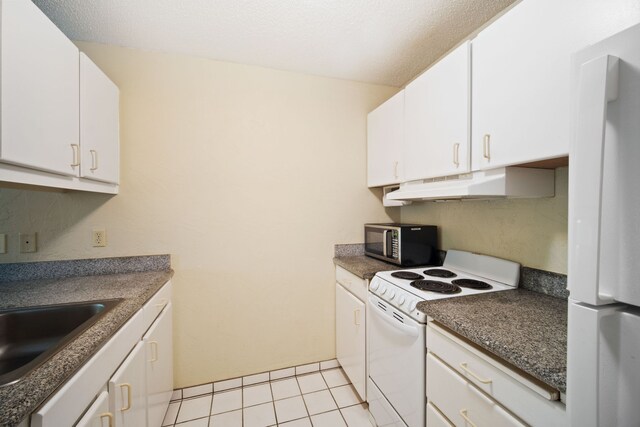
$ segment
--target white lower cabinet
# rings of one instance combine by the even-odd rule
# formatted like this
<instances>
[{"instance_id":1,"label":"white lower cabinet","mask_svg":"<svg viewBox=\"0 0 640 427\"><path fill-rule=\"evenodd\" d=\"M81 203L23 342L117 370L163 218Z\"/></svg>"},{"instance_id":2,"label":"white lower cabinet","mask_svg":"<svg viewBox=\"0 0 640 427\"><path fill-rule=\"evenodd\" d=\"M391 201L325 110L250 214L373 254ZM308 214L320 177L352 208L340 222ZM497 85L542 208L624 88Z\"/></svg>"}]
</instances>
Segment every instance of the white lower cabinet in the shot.
<instances>
[{"instance_id":1,"label":"white lower cabinet","mask_svg":"<svg viewBox=\"0 0 640 427\"><path fill-rule=\"evenodd\" d=\"M147 405L147 426L160 426L162 422L173 391L173 356L172 333L172 307L169 303L158 319L145 335L143 339L146 351L146 383Z\"/></svg>"},{"instance_id":2,"label":"white lower cabinet","mask_svg":"<svg viewBox=\"0 0 640 427\"><path fill-rule=\"evenodd\" d=\"M430 427L454 427L445 416L430 402L426 406L426 415L427 425Z\"/></svg>"},{"instance_id":3,"label":"white lower cabinet","mask_svg":"<svg viewBox=\"0 0 640 427\"><path fill-rule=\"evenodd\" d=\"M94 402L76 425L76 427L103 427L107 426L109 427L113 426L114 419L113 418L113 413L109 411L109 395L107 391L103 391L98 396Z\"/></svg>"},{"instance_id":4,"label":"white lower cabinet","mask_svg":"<svg viewBox=\"0 0 640 427\"><path fill-rule=\"evenodd\" d=\"M336 353L337 359L359 395L364 399L366 387L366 364L365 304L343 288L340 284L336 284Z\"/></svg>"},{"instance_id":5,"label":"white lower cabinet","mask_svg":"<svg viewBox=\"0 0 640 427\"><path fill-rule=\"evenodd\" d=\"M85 427L160 427L173 390L173 367L171 282L167 282L127 323L58 390L53 396L31 415L30 427L80 426Z\"/></svg>"},{"instance_id":6,"label":"white lower cabinet","mask_svg":"<svg viewBox=\"0 0 640 427\"><path fill-rule=\"evenodd\" d=\"M426 371L427 399L436 411L430 414L427 406L427 418L437 418L438 410L454 425L482 425L501 426L526 425L550 427L562 427L567 425L566 406L559 401L558 391L523 372L516 369L500 359L489 355L460 337L453 334L443 327L430 322L427 327L427 367ZM434 420L434 426L442 425Z\"/></svg>"},{"instance_id":7,"label":"white lower cabinet","mask_svg":"<svg viewBox=\"0 0 640 427\"><path fill-rule=\"evenodd\" d=\"M368 281L359 277L336 265L336 357L352 384L363 401L367 400L367 378L368 374L366 328L367 317L365 301L367 297Z\"/></svg>"},{"instance_id":8,"label":"white lower cabinet","mask_svg":"<svg viewBox=\"0 0 640 427\"><path fill-rule=\"evenodd\" d=\"M109 405L115 419L114 427L134 427L147 425L146 414L146 402L145 347L143 342L139 342L109 381L108 387L109 393Z\"/></svg>"},{"instance_id":9,"label":"white lower cabinet","mask_svg":"<svg viewBox=\"0 0 640 427\"><path fill-rule=\"evenodd\" d=\"M436 407L456 426L483 426L502 427L525 426L499 405L461 377L436 358L433 354L429 353L427 357L427 371L429 380L427 384L427 395L430 402Z\"/></svg>"}]
</instances>

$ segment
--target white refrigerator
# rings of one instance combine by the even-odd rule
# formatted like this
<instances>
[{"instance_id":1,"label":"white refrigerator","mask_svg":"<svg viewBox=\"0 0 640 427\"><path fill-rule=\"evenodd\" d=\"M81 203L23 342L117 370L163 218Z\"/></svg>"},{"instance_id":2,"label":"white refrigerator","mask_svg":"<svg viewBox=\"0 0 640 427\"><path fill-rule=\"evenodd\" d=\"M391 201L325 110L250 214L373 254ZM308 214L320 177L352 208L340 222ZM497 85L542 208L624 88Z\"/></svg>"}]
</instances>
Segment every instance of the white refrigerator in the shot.
<instances>
[{"instance_id":1,"label":"white refrigerator","mask_svg":"<svg viewBox=\"0 0 640 427\"><path fill-rule=\"evenodd\" d=\"M569 192L569 245L568 286L569 290L567 408L571 426L579 427L600 426L640 426L640 24L574 54L572 65L573 103L573 139L570 151Z\"/></svg>"}]
</instances>

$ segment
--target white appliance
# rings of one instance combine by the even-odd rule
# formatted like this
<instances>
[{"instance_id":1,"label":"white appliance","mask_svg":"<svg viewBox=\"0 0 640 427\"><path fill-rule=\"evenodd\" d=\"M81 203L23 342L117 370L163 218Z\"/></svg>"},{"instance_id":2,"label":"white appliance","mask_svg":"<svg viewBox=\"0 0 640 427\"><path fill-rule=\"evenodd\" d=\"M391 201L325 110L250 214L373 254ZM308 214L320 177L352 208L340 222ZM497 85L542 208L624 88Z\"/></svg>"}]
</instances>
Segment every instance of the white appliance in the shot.
<instances>
[{"instance_id":1,"label":"white appliance","mask_svg":"<svg viewBox=\"0 0 640 427\"><path fill-rule=\"evenodd\" d=\"M567 409L572 426L640 426L640 235L640 92L640 24L581 51L574 55L572 69L574 104L573 140L570 153L568 288L570 292L568 331L568 366Z\"/></svg>"},{"instance_id":2,"label":"white appliance","mask_svg":"<svg viewBox=\"0 0 640 427\"><path fill-rule=\"evenodd\" d=\"M369 365L369 375L367 387L369 409L379 427L425 427L425 397L425 360L426 338L425 331L426 315L415 308L418 303L423 301L516 289L519 280L520 264L488 256L453 250L449 250L442 267L426 267L376 273L370 284L368 301Z\"/></svg>"},{"instance_id":3,"label":"white appliance","mask_svg":"<svg viewBox=\"0 0 640 427\"><path fill-rule=\"evenodd\" d=\"M470 173L442 178L413 181L400 184L397 190L385 193L385 199L393 201L468 199L477 199L510 197L514 198L523 197L529 198L540 197L553 197L555 193L555 176L553 170L517 167L504 167L495 169L471 172Z\"/></svg>"}]
</instances>

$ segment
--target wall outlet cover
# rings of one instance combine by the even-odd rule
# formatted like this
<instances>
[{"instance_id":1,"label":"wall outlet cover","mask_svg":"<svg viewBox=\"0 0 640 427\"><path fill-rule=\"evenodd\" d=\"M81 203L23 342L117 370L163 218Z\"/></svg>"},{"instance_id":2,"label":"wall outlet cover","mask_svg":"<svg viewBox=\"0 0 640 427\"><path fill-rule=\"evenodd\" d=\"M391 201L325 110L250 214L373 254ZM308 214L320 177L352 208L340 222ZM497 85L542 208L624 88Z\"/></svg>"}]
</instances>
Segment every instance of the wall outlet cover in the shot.
<instances>
[{"instance_id":1,"label":"wall outlet cover","mask_svg":"<svg viewBox=\"0 0 640 427\"><path fill-rule=\"evenodd\" d=\"M7 239L6 238L6 234L0 234L0 254L3 254L7 253L7 248L6 243Z\"/></svg>"},{"instance_id":2,"label":"wall outlet cover","mask_svg":"<svg viewBox=\"0 0 640 427\"><path fill-rule=\"evenodd\" d=\"M37 233L19 233L20 249L20 253L33 253L37 251Z\"/></svg>"},{"instance_id":3,"label":"wall outlet cover","mask_svg":"<svg viewBox=\"0 0 640 427\"><path fill-rule=\"evenodd\" d=\"M92 232L92 243L94 247L107 247L106 230L104 229L94 229Z\"/></svg>"}]
</instances>

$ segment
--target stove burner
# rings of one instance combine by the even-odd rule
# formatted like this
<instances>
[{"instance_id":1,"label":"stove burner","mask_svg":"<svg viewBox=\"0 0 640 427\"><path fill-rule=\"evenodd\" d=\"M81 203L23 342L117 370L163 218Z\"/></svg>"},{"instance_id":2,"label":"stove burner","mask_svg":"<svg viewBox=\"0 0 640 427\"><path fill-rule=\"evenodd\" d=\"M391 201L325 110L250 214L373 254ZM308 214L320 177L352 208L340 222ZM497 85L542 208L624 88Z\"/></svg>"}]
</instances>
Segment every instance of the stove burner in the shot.
<instances>
[{"instance_id":1,"label":"stove burner","mask_svg":"<svg viewBox=\"0 0 640 427\"><path fill-rule=\"evenodd\" d=\"M411 286L424 291L428 291L440 293L445 294L453 294L461 292L460 287L444 282L432 280L417 280L410 283Z\"/></svg>"},{"instance_id":2,"label":"stove burner","mask_svg":"<svg viewBox=\"0 0 640 427\"><path fill-rule=\"evenodd\" d=\"M417 280L425 278L422 275L415 273L407 271L399 271L391 273L391 276L396 278L410 280Z\"/></svg>"},{"instance_id":3,"label":"stove burner","mask_svg":"<svg viewBox=\"0 0 640 427\"><path fill-rule=\"evenodd\" d=\"M457 276L456 274L448 270L444 269L441 269L436 268L432 269L426 270L423 273L426 275L435 277L444 278L452 278Z\"/></svg>"},{"instance_id":4,"label":"stove burner","mask_svg":"<svg viewBox=\"0 0 640 427\"><path fill-rule=\"evenodd\" d=\"M485 282L477 280L471 279L457 279L452 281L452 283L462 287L479 290L485 290L492 289L491 285Z\"/></svg>"}]
</instances>

